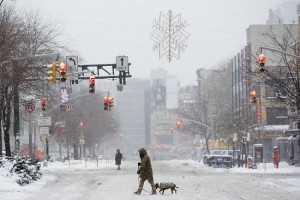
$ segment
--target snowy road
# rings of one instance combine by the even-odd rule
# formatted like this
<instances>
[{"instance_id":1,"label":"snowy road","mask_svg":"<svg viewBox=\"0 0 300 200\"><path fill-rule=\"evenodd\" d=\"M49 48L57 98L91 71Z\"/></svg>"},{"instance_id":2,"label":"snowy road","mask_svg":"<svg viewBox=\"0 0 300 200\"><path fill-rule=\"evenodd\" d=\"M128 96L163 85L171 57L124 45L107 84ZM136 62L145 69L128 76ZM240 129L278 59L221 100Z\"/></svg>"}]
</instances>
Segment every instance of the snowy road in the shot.
<instances>
[{"instance_id":1,"label":"snowy road","mask_svg":"<svg viewBox=\"0 0 300 200\"><path fill-rule=\"evenodd\" d=\"M223 200L270 199L274 200L279 199L300 199L300 188L298 184L300 180L300 175L299 170L291 173L284 171L267 172L257 173L257 171L249 169L227 169L220 169L208 167L193 161L155 161L152 163L154 170L154 176L155 182L173 182L178 186L177 193L172 195L170 190L165 191L165 195L149 195L150 187L148 182L145 183L144 192L139 196L132 193L137 189L138 181L136 172L137 168L137 161L126 161L122 163L122 170L117 171L113 163L107 164L101 164L99 168L95 167L78 167L77 169L75 164L69 168L66 163L65 165L57 168L51 166L49 162L49 168L43 168L42 171L44 175L43 179L31 184L32 189L27 191L23 191L19 199L32 200L56 200L60 199L67 200L79 200L83 199L90 200L110 199L108 200L133 199L152 199L193 200L218 199ZM88 166L93 165L88 162ZM15 197L11 199L17 200ZM294 182L298 183L293 185Z\"/></svg>"}]
</instances>

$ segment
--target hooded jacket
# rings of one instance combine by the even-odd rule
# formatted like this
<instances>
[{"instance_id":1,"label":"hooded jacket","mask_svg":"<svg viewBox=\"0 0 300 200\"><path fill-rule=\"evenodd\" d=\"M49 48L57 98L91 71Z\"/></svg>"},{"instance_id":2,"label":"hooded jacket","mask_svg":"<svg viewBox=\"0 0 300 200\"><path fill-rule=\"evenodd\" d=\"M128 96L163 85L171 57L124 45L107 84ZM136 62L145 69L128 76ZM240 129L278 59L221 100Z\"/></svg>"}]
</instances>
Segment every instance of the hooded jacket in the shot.
<instances>
[{"instance_id":1,"label":"hooded jacket","mask_svg":"<svg viewBox=\"0 0 300 200\"><path fill-rule=\"evenodd\" d=\"M115 164L117 165L121 165L122 155L123 154L121 154L119 149L118 148L115 156Z\"/></svg>"},{"instance_id":2,"label":"hooded jacket","mask_svg":"<svg viewBox=\"0 0 300 200\"><path fill-rule=\"evenodd\" d=\"M148 181L153 181L153 173L150 159L148 155L146 150L144 148L140 148L142 149L139 149L139 153L141 160L141 165L138 171L139 175L140 173L140 178L150 180Z\"/></svg>"}]
</instances>

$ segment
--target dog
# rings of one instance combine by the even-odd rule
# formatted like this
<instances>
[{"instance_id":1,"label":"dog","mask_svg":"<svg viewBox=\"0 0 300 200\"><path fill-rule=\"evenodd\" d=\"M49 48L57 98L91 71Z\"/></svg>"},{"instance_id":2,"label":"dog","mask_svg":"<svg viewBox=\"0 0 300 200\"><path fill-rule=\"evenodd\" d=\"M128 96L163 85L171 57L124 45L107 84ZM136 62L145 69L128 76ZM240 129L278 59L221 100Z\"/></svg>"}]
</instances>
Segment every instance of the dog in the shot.
<instances>
[{"instance_id":1,"label":"dog","mask_svg":"<svg viewBox=\"0 0 300 200\"><path fill-rule=\"evenodd\" d=\"M177 192L178 191L174 188L180 188L178 187L173 183L172 182L164 183L163 182L159 184L157 183L155 184L155 188L158 189L159 187L159 190L160 188L159 193L163 195L165 190L170 189L171 189L172 195L174 190L176 194Z\"/></svg>"}]
</instances>

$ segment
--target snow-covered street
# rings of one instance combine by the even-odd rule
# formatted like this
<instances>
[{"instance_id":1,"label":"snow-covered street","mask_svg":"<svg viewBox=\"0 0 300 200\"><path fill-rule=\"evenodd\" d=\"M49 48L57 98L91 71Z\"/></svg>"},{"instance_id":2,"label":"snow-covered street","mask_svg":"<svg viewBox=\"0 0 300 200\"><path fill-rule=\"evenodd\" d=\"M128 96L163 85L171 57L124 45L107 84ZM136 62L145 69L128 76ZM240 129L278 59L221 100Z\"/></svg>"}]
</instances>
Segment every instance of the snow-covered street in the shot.
<instances>
[{"instance_id":1,"label":"snow-covered street","mask_svg":"<svg viewBox=\"0 0 300 200\"><path fill-rule=\"evenodd\" d=\"M137 161L124 161L122 164L122 170L116 170L113 160L108 163L102 162L98 162L98 168L95 161L73 161L72 163L48 162L48 167L42 167L43 177L35 182L24 186L20 186L13 182L11 178L0 176L0 199L11 200L25 199L28 200L51 200L55 199L74 200L86 199L89 200L109 199L113 200L126 199L190 199L194 200L217 199L227 200L242 199L300 199L300 168L286 165L286 163L280 163L280 169L274 169L271 163L267 163L266 170L264 168L262 163L257 170L241 168L225 169L208 167L198 162L186 160L174 161L152 161L155 182L173 182L178 186L177 193L172 195L170 190L166 190L164 195L149 195L150 189L149 183L145 182L144 190L141 195L136 195L132 193L136 190L138 185L137 166Z\"/></svg>"}]
</instances>

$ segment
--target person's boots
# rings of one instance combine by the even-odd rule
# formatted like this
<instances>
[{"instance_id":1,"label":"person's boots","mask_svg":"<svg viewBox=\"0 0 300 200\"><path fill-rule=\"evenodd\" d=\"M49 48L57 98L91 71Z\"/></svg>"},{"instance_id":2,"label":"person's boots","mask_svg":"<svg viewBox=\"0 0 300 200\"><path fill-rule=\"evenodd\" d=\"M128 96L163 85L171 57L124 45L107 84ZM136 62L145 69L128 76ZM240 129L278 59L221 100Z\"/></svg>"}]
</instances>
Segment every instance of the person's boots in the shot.
<instances>
[{"instance_id":1,"label":"person's boots","mask_svg":"<svg viewBox=\"0 0 300 200\"><path fill-rule=\"evenodd\" d=\"M142 190L142 188L140 186L137 191L133 193L139 195L140 195Z\"/></svg>"},{"instance_id":2,"label":"person's boots","mask_svg":"<svg viewBox=\"0 0 300 200\"><path fill-rule=\"evenodd\" d=\"M152 191L151 195L156 195L157 194L155 185L153 188L152 186Z\"/></svg>"}]
</instances>

